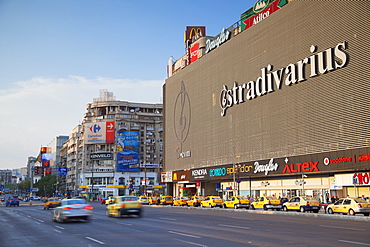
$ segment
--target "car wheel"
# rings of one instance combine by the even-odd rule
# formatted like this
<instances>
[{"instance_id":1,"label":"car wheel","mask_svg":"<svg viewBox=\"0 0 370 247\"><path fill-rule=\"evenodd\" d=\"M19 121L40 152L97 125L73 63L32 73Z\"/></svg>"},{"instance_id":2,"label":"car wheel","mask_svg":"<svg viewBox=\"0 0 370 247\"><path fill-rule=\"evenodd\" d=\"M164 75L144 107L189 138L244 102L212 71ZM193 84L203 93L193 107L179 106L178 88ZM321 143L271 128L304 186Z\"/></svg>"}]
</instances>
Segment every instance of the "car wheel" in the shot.
<instances>
[{"instance_id":1,"label":"car wheel","mask_svg":"<svg viewBox=\"0 0 370 247\"><path fill-rule=\"evenodd\" d=\"M283 208L283 211L288 211L288 209L285 205Z\"/></svg>"},{"instance_id":2,"label":"car wheel","mask_svg":"<svg viewBox=\"0 0 370 247\"><path fill-rule=\"evenodd\" d=\"M318 213L320 211L318 210L313 210L314 213Z\"/></svg>"},{"instance_id":3,"label":"car wheel","mask_svg":"<svg viewBox=\"0 0 370 247\"><path fill-rule=\"evenodd\" d=\"M354 210L352 209L350 209L348 213L349 215L354 216L355 214Z\"/></svg>"},{"instance_id":4,"label":"car wheel","mask_svg":"<svg viewBox=\"0 0 370 247\"><path fill-rule=\"evenodd\" d=\"M334 213L332 209L333 208L330 208L327 210L328 214L334 214Z\"/></svg>"},{"instance_id":5,"label":"car wheel","mask_svg":"<svg viewBox=\"0 0 370 247\"><path fill-rule=\"evenodd\" d=\"M364 216L369 216L369 213L364 213Z\"/></svg>"},{"instance_id":6,"label":"car wheel","mask_svg":"<svg viewBox=\"0 0 370 247\"><path fill-rule=\"evenodd\" d=\"M238 209L238 206L236 205L234 205L234 209Z\"/></svg>"},{"instance_id":7,"label":"car wheel","mask_svg":"<svg viewBox=\"0 0 370 247\"><path fill-rule=\"evenodd\" d=\"M263 208L266 212L268 209L265 205Z\"/></svg>"},{"instance_id":8,"label":"car wheel","mask_svg":"<svg viewBox=\"0 0 370 247\"><path fill-rule=\"evenodd\" d=\"M255 210L255 208L252 204L250 207L251 210Z\"/></svg>"},{"instance_id":9,"label":"car wheel","mask_svg":"<svg viewBox=\"0 0 370 247\"><path fill-rule=\"evenodd\" d=\"M304 207L300 207L300 212L303 212L301 213L305 212L305 211Z\"/></svg>"}]
</instances>

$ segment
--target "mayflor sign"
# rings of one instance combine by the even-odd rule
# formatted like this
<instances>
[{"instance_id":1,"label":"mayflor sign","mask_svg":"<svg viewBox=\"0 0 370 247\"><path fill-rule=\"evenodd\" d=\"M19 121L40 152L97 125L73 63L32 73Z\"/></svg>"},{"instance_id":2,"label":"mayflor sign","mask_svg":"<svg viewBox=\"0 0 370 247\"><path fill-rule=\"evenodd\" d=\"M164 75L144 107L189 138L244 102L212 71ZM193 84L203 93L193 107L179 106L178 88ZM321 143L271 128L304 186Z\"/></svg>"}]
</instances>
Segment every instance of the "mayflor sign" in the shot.
<instances>
[{"instance_id":1,"label":"mayflor sign","mask_svg":"<svg viewBox=\"0 0 370 247\"><path fill-rule=\"evenodd\" d=\"M226 110L234 105L246 102L246 100L251 100L273 92L276 90L281 90L283 85L290 86L306 80L306 70L309 66L310 70L309 78L318 76L341 68L346 66L348 61L349 55L343 50L346 50L348 46L347 42L342 42L333 47L315 54L317 48L314 44L310 48L312 55L301 60L295 63L292 63L283 68L273 71L273 65L270 64L266 67L261 69L261 76L254 81L250 81L239 86L236 81L231 89L224 85L220 95L221 116L225 116Z\"/></svg>"}]
</instances>

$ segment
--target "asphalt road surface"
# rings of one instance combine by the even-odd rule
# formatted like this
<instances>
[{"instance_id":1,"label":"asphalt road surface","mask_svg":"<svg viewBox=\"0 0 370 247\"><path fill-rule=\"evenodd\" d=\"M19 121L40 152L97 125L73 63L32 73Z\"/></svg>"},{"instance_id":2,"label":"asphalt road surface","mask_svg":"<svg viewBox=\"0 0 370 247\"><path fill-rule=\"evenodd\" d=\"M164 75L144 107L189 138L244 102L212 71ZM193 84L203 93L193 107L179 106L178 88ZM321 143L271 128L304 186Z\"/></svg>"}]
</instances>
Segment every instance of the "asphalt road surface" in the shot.
<instances>
[{"instance_id":1,"label":"asphalt road surface","mask_svg":"<svg viewBox=\"0 0 370 247\"><path fill-rule=\"evenodd\" d=\"M142 218L132 217L110 218L105 215L105 206L97 202L92 202L94 214L91 221L87 223L83 222L56 223L51 220L52 210L43 210L42 203L35 203L31 206L23 201L19 207L10 207L0 206L0 246L106 246L208 246L212 247L251 246L333 246L337 247L346 246L370 246L370 222L366 216L350 216L330 215L330 217L317 217L326 215L307 213L267 212L227 209L215 210L209 209L162 206L145 206Z\"/></svg>"}]
</instances>

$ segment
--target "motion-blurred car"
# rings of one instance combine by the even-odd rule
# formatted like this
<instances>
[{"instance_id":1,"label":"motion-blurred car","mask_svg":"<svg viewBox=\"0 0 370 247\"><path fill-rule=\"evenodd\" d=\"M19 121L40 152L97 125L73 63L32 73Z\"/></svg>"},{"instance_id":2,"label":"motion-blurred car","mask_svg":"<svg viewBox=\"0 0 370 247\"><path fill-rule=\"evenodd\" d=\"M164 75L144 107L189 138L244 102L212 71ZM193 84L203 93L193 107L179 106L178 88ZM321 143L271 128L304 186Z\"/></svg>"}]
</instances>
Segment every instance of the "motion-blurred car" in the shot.
<instances>
[{"instance_id":1,"label":"motion-blurred car","mask_svg":"<svg viewBox=\"0 0 370 247\"><path fill-rule=\"evenodd\" d=\"M289 200L289 201L284 203L283 206L283 210L286 211L298 211L300 212L311 211L315 213L318 213L320 209L320 202L311 197L303 196L301 197L294 197Z\"/></svg>"},{"instance_id":2,"label":"motion-blurred car","mask_svg":"<svg viewBox=\"0 0 370 247\"><path fill-rule=\"evenodd\" d=\"M280 200L275 197L269 196L262 196L255 201L251 203L250 209L254 210L255 209L261 209L266 210L271 209L275 209L279 212L282 208L282 204L281 206Z\"/></svg>"},{"instance_id":3,"label":"motion-blurred car","mask_svg":"<svg viewBox=\"0 0 370 247\"><path fill-rule=\"evenodd\" d=\"M187 202L187 206L191 206L198 207L201 205L201 201L205 200L204 199L204 197L200 196L192 196Z\"/></svg>"},{"instance_id":4,"label":"motion-blurred car","mask_svg":"<svg viewBox=\"0 0 370 247\"><path fill-rule=\"evenodd\" d=\"M107 206L106 209L106 215L109 217L120 217L126 215L136 215L141 218L142 212L142 205L141 203L136 196L118 196L113 199L112 203Z\"/></svg>"},{"instance_id":5,"label":"motion-blurred car","mask_svg":"<svg viewBox=\"0 0 370 247\"><path fill-rule=\"evenodd\" d=\"M171 196L161 196L159 200L159 204L162 205L173 205L173 197Z\"/></svg>"},{"instance_id":6,"label":"motion-blurred car","mask_svg":"<svg viewBox=\"0 0 370 247\"><path fill-rule=\"evenodd\" d=\"M6 202L6 207L10 207L12 206L16 207L14 206L19 206L19 200L16 198L8 198L8 200Z\"/></svg>"},{"instance_id":7,"label":"motion-blurred car","mask_svg":"<svg viewBox=\"0 0 370 247\"><path fill-rule=\"evenodd\" d=\"M34 195L33 200L41 200L41 197L37 196L35 196Z\"/></svg>"},{"instance_id":8,"label":"motion-blurred car","mask_svg":"<svg viewBox=\"0 0 370 247\"><path fill-rule=\"evenodd\" d=\"M94 208L85 201L87 200L79 199L65 199L61 201L61 205L60 206L55 208L52 215L52 220L58 222L62 223L66 222L70 220L83 220L87 222L89 221L92 214L92 209Z\"/></svg>"},{"instance_id":9,"label":"motion-blurred car","mask_svg":"<svg viewBox=\"0 0 370 247\"><path fill-rule=\"evenodd\" d=\"M329 214L339 213L352 215L359 214L364 214L365 216L369 216L370 212L370 203L366 201L360 199L350 198L343 198L332 204L328 205L327 210Z\"/></svg>"},{"instance_id":10,"label":"motion-blurred car","mask_svg":"<svg viewBox=\"0 0 370 247\"><path fill-rule=\"evenodd\" d=\"M179 198L175 198L173 201L173 205L176 206L183 206L187 205L187 201L189 200L189 197L177 197Z\"/></svg>"},{"instance_id":11,"label":"motion-blurred car","mask_svg":"<svg viewBox=\"0 0 370 247\"><path fill-rule=\"evenodd\" d=\"M229 200L224 201L224 208L233 208L237 209L240 208L244 208L249 209L250 205L250 200L242 196L233 196L228 199Z\"/></svg>"},{"instance_id":12,"label":"motion-blurred car","mask_svg":"<svg viewBox=\"0 0 370 247\"><path fill-rule=\"evenodd\" d=\"M139 196L138 201L141 202L142 205L149 205L149 201L148 197L144 196Z\"/></svg>"},{"instance_id":13,"label":"motion-blurred car","mask_svg":"<svg viewBox=\"0 0 370 247\"><path fill-rule=\"evenodd\" d=\"M101 204L105 204L105 203L107 199L108 198L102 198L100 199L101 203Z\"/></svg>"},{"instance_id":14,"label":"motion-blurred car","mask_svg":"<svg viewBox=\"0 0 370 247\"><path fill-rule=\"evenodd\" d=\"M201 202L201 207L210 207L212 208L217 206L218 207L222 208L223 204L223 200L218 196L208 196L202 201Z\"/></svg>"},{"instance_id":15,"label":"motion-blurred car","mask_svg":"<svg viewBox=\"0 0 370 247\"><path fill-rule=\"evenodd\" d=\"M59 206L61 205L61 201L59 199L55 198L48 198L46 202L44 204L43 209L45 210L49 210L50 208L54 208Z\"/></svg>"}]
</instances>

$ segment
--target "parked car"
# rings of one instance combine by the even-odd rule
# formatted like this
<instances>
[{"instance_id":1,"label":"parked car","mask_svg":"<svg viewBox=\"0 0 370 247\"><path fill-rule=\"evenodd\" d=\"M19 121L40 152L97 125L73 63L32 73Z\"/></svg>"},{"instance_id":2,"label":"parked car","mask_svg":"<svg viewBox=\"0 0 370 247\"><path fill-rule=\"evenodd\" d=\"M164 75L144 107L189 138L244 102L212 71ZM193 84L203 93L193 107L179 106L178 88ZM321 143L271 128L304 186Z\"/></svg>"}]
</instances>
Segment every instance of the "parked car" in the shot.
<instances>
[{"instance_id":1,"label":"parked car","mask_svg":"<svg viewBox=\"0 0 370 247\"><path fill-rule=\"evenodd\" d=\"M109 204L106 208L106 213L108 217L120 217L124 215L136 215L141 218L142 212L142 205L141 203L136 196L118 196L113 199L111 204Z\"/></svg>"},{"instance_id":2,"label":"parked car","mask_svg":"<svg viewBox=\"0 0 370 247\"><path fill-rule=\"evenodd\" d=\"M208 196L201 202L201 206L204 207L210 207L212 208L217 206L218 207L222 208L223 204L223 200L218 196Z\"/></svg>"},{"instance_id":3,"label":"parked car","mask_svg":"<svg viewBox=\"0 0 370 247\"><path fill-rule=\"evenodd\" d=\"M289 200L289 201L284 203L283 206L283 210L286 211L301 211L299 212L311 211L315 213L318 213L320 209L320 202L317 200L311 197L303 196L299 197L294 197Z\"/></svg>"},{"instance_id":4,"label":"parked car","mask_svg":"<svg viewBox=\"0 0 370 247\"><path fill-rule=\"evenodd\" d=\"M66 222L70 220L83 220L87 222L89 221L92 214L92 209L94 208L83 199L65 199L61 201L61 205L60 206L55 208L52 215L52 220L58 222L62 223Z\"/></svg>"},{"instance_id":5,"label":"parked car","mask_svg":"<svg viewBox=\"0 0 370 247\"><path fill-rule=\"evenodd\" d=\"M41 199L41 197L39 196L35 196L34 195L33 200L37 200L40 201Z\"/></svg>"},{"instance_id":6,"label":"parked car","mask_svg":"<svg viewBox=\"0 0 370 247\"><path fill-rule=\"evenodd\" d=\"M176 206L183 206L187 205L187 201L189 200L189 197L177 197L179 198L175 198L173 201L173 205Z\"/></svg>"},{"instance_id":7,"label":"parked car","mask_svg":"<svg viewBox=\"0 0 370 247\"><path fill-rule=\"evenodd\" d=\"M187 202L187 206L191 206L198 207L201 205L201 201L205 200L204 199L204 197L202 196L192 196Z\"/></svg>"},{"instance_id":8,"label":"parked car","mask_svg":"<svg viewBox=\"0 0 370 247\"><path fill-rule=\"evenodd\" d=\"M108 198L101 198L100 202L101 200L101 204L105 204L105 203L107 199Z\"/></svg>"},{"instance_id":9,"label":"parked car","mask_svg":"<svg viewBox=\"0 0 370 247\"><path fill-rule=\"evenodd\" d=\"M280 200L275 197L269 196L261 196L261 197L256 200L257 201L252 202L250 207L252 210L257 209L261 209L266 210L271 209L275 209L279 212L282 208L282 204L281 206Z\"/></svg>"},{"instance_id":10,"label":"parked car","mask_svg":"<svg viewBox=\"0 0 370 247\"><path fill-rule=\"evenodd\" d=\"M144 196L139 196L138 201L141 202L142 205L149 205L149 201L148 197Z\"/></svg>"},{"instance_id":11,"label":"parked car","mask_svg":"<svg viewBox=\"0 0 370 247\"><path fill-rule=\"evenodd\" d=\"M59 199L55 198L48 198L44 204L43 209L46 210L46 209L49 210L50 208L54 208L59 206L61 205L61 201Z\"/></svg>"},{"instance_id":12,"label":"parked car","mask_svg":"<svg viewBox=\"0 0 370 247\"><path fill-rule=\"evenodd\" d=\"M159 203L161 205L173 205L173 197L171 196L162 196L161 198L160 196Z\"/></svg>"},{"instance_id":13,"label":"parked car","mask_svg":"<svg viewBox=\"0 0 370 247\"><path fill-rule=\"evenodd\" d=\"M370 203L366 201L360 199L350 198L343 198L332 204L328 205L327 210L329 214L339 213L352 215L359 214L364 214L365 216L369 216L370 212Z\"/></svg>"},{"instance_id":14,"label":"parked car","mask_svg":"<svg viewBox=\"0 0 370 247\"><path fill-rule=\"evenodd\" d=\"M159 198L157 197L149 197L148 200L149 200L149 204L152 205L158 205L159 203Z\"/></svg>"},{"instance_id":15,"label":"parked car","mask_svg":"<svg viewBox=\"0 0 370 247\"><path fill-rule=\"evenodd\" d=\"M16 207L14 206L19 206L19 200L15 198L8 198L8 200L6 202L6 207L10 207L12 206Z\"/></svg>"},{"instance_id":16,"label":"parked car","mask_svg":"<svg viewBox=\"0 0 370 247\"><path fill-rule=\"evenodd\" d=\"M250 200L242 196L233 196L228 199L229 200L224 201L224 208L233 208L237 209L240 208L244 208L249 209L250 205Z\"/></svg>"}]
</instances>

